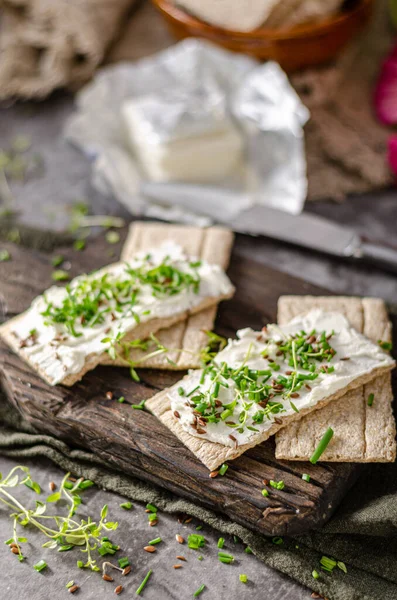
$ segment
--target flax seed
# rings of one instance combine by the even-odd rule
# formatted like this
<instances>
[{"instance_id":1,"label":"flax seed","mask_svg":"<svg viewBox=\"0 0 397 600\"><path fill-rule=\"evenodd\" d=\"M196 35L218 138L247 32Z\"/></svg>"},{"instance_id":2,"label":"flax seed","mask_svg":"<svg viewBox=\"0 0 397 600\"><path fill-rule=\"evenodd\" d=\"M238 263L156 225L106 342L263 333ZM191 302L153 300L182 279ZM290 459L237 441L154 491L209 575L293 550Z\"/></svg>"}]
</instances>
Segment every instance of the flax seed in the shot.
<instances>
[{"instance_id":1,"label":"flax seed","mask_svg":"<svg viewBox=\"0 0 397 600\"><path fill-rule=\"evenodd\" d=\"M210 478L214 478L218 476L219 472L220 471L214 471L210 473L209 476Z\"/></svg>"},{"instance_id":2,"label":"flax seed","mask_svg":"<svg viewBox=\"0 0 397 600\"><path fill-rule=\"evenodd\" d=\"M290 395L291 398L296 398L300 397L300 394L296 392L292 393Z\"/></svg>"},{"instance_id":3,"label":"flax seed","mask_svg":"<svg viewBox=\"0 0 397 600\"><path fill-rule=\"evenodd\" d=\"M16 546L11 548L11 552L15 554L19 554L19 551L17 547Z\"/></svg>"},{"instance_id":4,"label":"flax seed","mask_svg":"<svg viewBox=\"0 0 397 600\"><path fill-rule=\"evenodd\" d=\"M176 418L180 418L180 414L179 412L175 410L174 413L173 413Z\"/></svg>"},{"instance_id":5,"label":"flax seed","mask_svg":"<svg viewBox=\"0 0 397 600\"><path fill-rule=\"evenodd\" d=\"M173 566L174 569L178 569L182 568L182 565L178 564L174 565Z\"/></svg>"},{"instance_id":6,"label":"flax seed","mask_svg":"<svg viewBox=\"0 0 397 600\"><path fill-rule=\"evenodd\" d=\"M144 550L149 553L153 553L156 552L156 548L153 546L150 545L145 547L144 546Z\"/></svg>"},{"instance_id":7,"label":"flax seed","mask_svg":"<svg viewBox=\"0 0 397 600\"><path fill-rule=\"evenodd\" d=\"M201 429L197 427L196 430L198 434L204 434L207 432L203 429Z\"/></svg>"},{"instance_id":8,"label":"flax seed","mask_svg":"<svg viewBox=\"0 0 397 600\"><path fill-rule=\"evenodd\" d=\"M118 595L123 591L123 587L120 585L116 587L114 591L115 594Z\"/></svg>"},{"instance_id":9,"label":"flax seed","mask_svg":"<svg viewBox=\"0 0 397 600\"><path fill-rule=\"evenodd\" d=\"M189 524L192 520L193 518L191 517L187 517L189 518L186 518L184 522L185 524Z\"/></svg>"},{"instance_id":10,"label":"flax seed","mask_svg":"<svg viewBox=\"0 0 397 600\"><path fill-rule=\"evenodd\" d=\"M124 576L128 575L131 571L131 566L128 565L128 566L123 569L122 574Z\"/></svg>"},{"instance_id":11,"label":"flax seed","mask_svg":"<svg viewBox=\"0 0 397 600\"><path fill-rule=\"evenodd\" d=\"M158 524L158 520L153 520L149 522L149 525L152 527L156 526Z\"/></svg>"},{"instance_id":12,"label":"flax seed","mask_svg":"<svg viewBox=\"0 0 397 600\"><path fill-rule=\"evenodd\" d=\"M73 586L69 588L69 593L74 594L79 588L79 586L77 585L73 585Z\"/></svg>"},{"instance_id":13,"label":"flax seed","mask_svg":"<svg viewBox=\"0 0 397 600\"><path fill-rule=\"evenodd\" d=\"M310 392L312 388L311 387L309 384L305 384L305 386Z\"/></svg>"},{"instance_id":14,"label":"flax seed","mask_svg":"<svg viewBox=\"0 0 397 600\"><path fill-rule=\"evenodd\" d=\"M182 561L186 561L186 558L183 556L179 555L175 557L177 558L175 559Z\"/></svg>"},{"instance_id":15,"label":"flax seed","mask_svg":"<svg viewBox=\"0 0 397 600\"><path fill-rule=\"evenodd\" d=\"M102 575L102 579L109 582L113 582L114 580L111 576L105 573Z\"/></svg>"},{"instance_id":16,"label":"flax seed","mask_svg":"<svg viewBox=\"0 0 397 600\"><path fill-rule=\"evenodd\" d=\"M183 544L185 541L183 537L181 535L177 534L176 537L176 541L181 544Z\"/></svg>"},{"instance_id":17,"label":"flax seed","mask_svg":"<svg viewBox=\"0 0 397 600\"><path fill-rule=\"evenodd\" d=\"M237 439L231 434L230 433L228 437L233 441L236 443L237 443Z\"/></svg>"},{"instance_id":18,"label":"flax seed","mask_svg":"<svg viewBox=\"0 0 397 600\"><path fill-rule=\"evenodd\" d=\"M113 398L113 392L109 391L107 392L106 393L106 397L108 400L112 400Z\"/></svg>"},{"instance_id":19,"label":"flax seed","mask_svg":"<svg viewBox=\"0 0 397 600\"><path fill-rule=\"evenodd\" d=\"M52 492L54 492L56 488L56 486L54 482L52 480L49 484L49 490Z\"/></svg>"},{"instance_id":20,"label":"flax seed","mask_svg":"<svg viewBox=\"0 0 397 600\"><path fill-rule=\"evenodd\" d=\"M276 417L275 420L274 418L275 423L280 424L282 424L282 420L281 419Z\"/></svg>"}]
</instances>

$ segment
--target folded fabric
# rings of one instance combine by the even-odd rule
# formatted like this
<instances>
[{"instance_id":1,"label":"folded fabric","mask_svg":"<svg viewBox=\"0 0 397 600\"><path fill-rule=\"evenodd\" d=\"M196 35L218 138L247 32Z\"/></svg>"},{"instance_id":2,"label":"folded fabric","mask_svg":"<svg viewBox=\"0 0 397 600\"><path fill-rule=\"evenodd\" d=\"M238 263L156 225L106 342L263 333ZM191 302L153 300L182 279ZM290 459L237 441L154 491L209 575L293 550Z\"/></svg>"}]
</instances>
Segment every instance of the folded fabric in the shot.
<instances>
[{"instance_id":1,"label":"folded fabric","mask_svg":"<svg viewBox=\"0 0 397 600\"><path fill-rule=\"evenodd\" d=\"M370 466L345 499L333 518L321 529L293 539L285 537L281 545L273 544L271 540L189 501L122 473L117 472L99 457L87 451L71 449L64 443L48 435L37 434L4 399L0 397L0 453L23 463L24 459L46 456L63 469L92 480L100 487L113 491L133 500L155 503L161 511L172 513L187 513L201 520L221 532L237 536L252 549L253 553L267 564L331 600L397 600L397 464ZM347 568L347 574L336 568L331 574L321 571L319 562L323 554L344 562ZM312 579L313 568L320 572L320 579Z\"/></svg>"},{"instance_id":2,"label":"folded fabric","mask_svg":"<svg viewBox=\"0 0 397 600\"><path fill-rule=\"evenodd\" d=\"M89 80L97 66L102 62L106 50L113 39L123 19L136 0L73 0L65 2L50 0L0 0L2 19L0 35L0 49L2 59L0 65L0 99L12 97L33 98L43 98L55 89L62 87L74 88Z\"/></svg>"}]
</instances>

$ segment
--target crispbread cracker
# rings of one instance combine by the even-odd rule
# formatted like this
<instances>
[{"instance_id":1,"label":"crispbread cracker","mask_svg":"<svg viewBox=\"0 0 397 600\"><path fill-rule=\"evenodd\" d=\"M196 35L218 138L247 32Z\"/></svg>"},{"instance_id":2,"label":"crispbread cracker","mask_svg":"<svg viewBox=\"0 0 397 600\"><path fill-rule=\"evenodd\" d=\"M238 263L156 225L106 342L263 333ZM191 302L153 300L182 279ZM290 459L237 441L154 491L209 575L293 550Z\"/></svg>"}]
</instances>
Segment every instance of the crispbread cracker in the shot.
<instances>
[{"instance_id":1,"label":"crispbread cracker","mask_svg":"<svg viewBox=\"0 0 397 600\"><path fill-rule=\"evenodd\" d=\"M286 416L279 415L279 423L275 423L271 428L264 432L252 436L250 442L233 448L204 439L186 432L172 412L171 404L167 394L172 390L179 388L181 381L157 394L152 398L146 401L145 406L150 411L166 425L191 452L212 471L221 465L224 461L235 459L249 449L266 440L287 425L303 418L310 413L324 407L329 403L335 401L379 376L386 376L389 372L391 367L381 367L359 377L345 388L337 392L313 406L302 409L297 413ZM184 380L189 378L188 374Z\"/></svg>"},{"instance_id":2,"label":"crispbread cracker","mask_svg":"<svg viewBox=\"0 0 397 600\"><path fill-rule=\"evenodd\" d=\"M213 264L219 264L225 271L228 267L234 236L231 231L220 227L212 227L204 229L199 227L146 222L133 222L131 226L121 254L121 261L128 261L135 254L140 251L144 251L157 246L170 239L180 244L188 255L195 256ZM204 331L213 329L217 311L217 306L212 306L191 315L168 329L164 327L155 335L164 346L175 350L147 359L145 357L146 352L136 349L130 352L129 359L133 361L139 360L139 368L152 368L172 370L182 370L200 367L199 353L207 344L208 339ZM119 359L112 361L108 355L101 363L124 366L125 362ZM183 353L177 350L185 350Z\"/></svg>"},{"instance_id":3,"label":"crispbread cracker","mask_svg":"<svg viewBox=\"0 0 397 600\"><path fill-rule=\"evenodd\" d=\"M131 227L132 235L127 241L127 250L131 252L132 244L141 239L140 247L135 249L129 256L139 251L160 245L168 239L173 239L183 247L188 254L197 255L209 262L227 267L234 235L228 230L215 227L207 229L152 223L142 223L138 222ZM232 294L205 298L195 307L167 318L156 318L136 325L133 330L123 337L123 343L137 339L146 339L153 333L161 332L161 339L171 347L191 349L194 356L198 356L200 350L205 344L205 335L201 329L211 329L216 315L216 305L223 299L228 299ZM55 382L42 368L38 368L20 347L20 340L13 335L14 326L26 315L22 313L0 326L0 337L48 383L53 386ZM100 364L125 365L124 361L113 361L106 351L100 354L94 353L86 356L84 366L79 372L66 375L59 384L70 386L80 380L85 374ZM154 360L139 365L161 368L174 368L163 355ZM182 369L199 366L196 358L194 362L189 355L176 368ZM167 353L168 359L179 361L179 353ZM107 266L96 273L106 272ZM186 325L191 319L191 328ZM135 359L144 353L137 353Z\"/></svg>"},{"instance_id":4,"label":"crispbread cracker","mask_svg":"<svg viewBox=\"0 0 397 600\"><path fill-rule=\"evenodd\" d=\"M329 425L334 429L334 435L329 445L321 457L321 461L350 462L393 462L396 456L396 431L392 408L392 393L390 372L373 379L362 387L346 393L342 398L281 430L276 436L276 458L290 460L308 460L312 454L325 430ZM278 303L278 323L283 326L296 316L304 314L315 308L321 308L327 311L336 311L344 314L354 328L376 343L379 339L391 341L391 327L384 302L380 299L374 298L291 296L282 296ZM368 395L374 394L373 406L368 407Z\"/></svg>"}]
</instances>

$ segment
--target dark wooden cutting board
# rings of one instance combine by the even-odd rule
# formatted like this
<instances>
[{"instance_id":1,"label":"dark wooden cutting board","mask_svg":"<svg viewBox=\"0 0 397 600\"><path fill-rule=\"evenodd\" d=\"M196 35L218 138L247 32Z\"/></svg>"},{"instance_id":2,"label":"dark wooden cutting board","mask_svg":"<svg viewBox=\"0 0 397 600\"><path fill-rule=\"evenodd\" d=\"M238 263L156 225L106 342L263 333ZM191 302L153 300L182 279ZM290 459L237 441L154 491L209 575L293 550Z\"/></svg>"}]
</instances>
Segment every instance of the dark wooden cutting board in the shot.
<instances>
[{"instance_id":1,"label":"dark wooden cutting board","mask_svg":"<svg viewBox=\"0 0 397 600\"><path fill-rule=\"evenodd\" d=\"M70 388L49 386L33 373L29 367L0 342L0 378L6 397L37 430L52 434L70 445L89 449L120 470L156 484L211 509L224 513L234 520L254 530L273 535L301 533L326 521L363 468L352 464L317 464L281 461L275 460L273 440L263 443L230 463L226 476L210 479L208 471L151 413L131 409L129 404L136 404L177 381L181 374L151 370L140 370L141 383L130 380L128 368L101 367L86 375L82 381ZM328 294L325 290L233 253L229 274L237 289L235 297L220 307L215 331L233 337L236 329L249 326L257 329L275 320L277 300L281 294ZM29 307L33 298L51 285L51 257L47 254L7 244L13 260L0 263L0 320L8 319ZM88 244L86 250L80 253L67 248L58 250L71 264L71 276L97 268L117 259L124 236L124 231L119 245L110 247L101 236ZM285 480L285 490L273 490L269 498L261 496L262 479ZM106 391L113 391L115 399L123 395L127 401L121 404L106 398ZM309 484L301 479L302 472L312 476ZM109 255L109 249L115 249L114 258Z\"/></svg>"}]
</instances>

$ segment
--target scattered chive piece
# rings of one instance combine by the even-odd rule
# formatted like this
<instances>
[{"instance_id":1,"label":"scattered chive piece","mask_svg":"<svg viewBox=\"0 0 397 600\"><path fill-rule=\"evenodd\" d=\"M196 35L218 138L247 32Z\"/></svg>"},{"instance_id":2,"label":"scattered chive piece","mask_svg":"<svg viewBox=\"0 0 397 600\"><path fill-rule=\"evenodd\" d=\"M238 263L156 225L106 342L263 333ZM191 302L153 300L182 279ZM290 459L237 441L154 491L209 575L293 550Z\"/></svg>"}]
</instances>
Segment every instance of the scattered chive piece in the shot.
<instances>
[{"instance_id":1,"label":"scattered chive piece","mask_svg":"<svg viewBox=\"0 0 397 600\"><path fill-rule=\"evenodd\" d=\"M248 579L247 575L245 574L240 574L239 577L240 582L245 583L247 583Z\"/></svg>"},{"instance_id":2,"label":"scattered chive piece","mask_svg":"<svg viewBox=\"0 0 397 600\"><path fill-rule=\"evenodd\" d=\"M267 489L262 489L261 493L264 497L268 497L269 495L269 493Z\"/></svg>"},{"instance_id":3,"label":"scattered chive piece","mask_svg":"<svg viewBox=\"0 0 397 600\"><path fill-rule=\"evenodd\" d=\"M156 506L152 504L149 503L146 505L146 509L150 511L152 513L157 513L158 510Z\"/></svg>"},{"instance_id":4,"label":"scattered chive piece","mask_svg":"<svg viewBox=\"0 0 397 600\"><path fill-rule=\"evenodd\" d=\"M373 405L374 398L374 394L372 393L368 395L367 405L370 407Z\"/></svg>"},{"instance_id":5,"label":"scattered chive piece","mask_svg":"<svg viewBox=\"0 0 397 600\"><path fill-rule=\"evenodd\" d=\"M184 396L185 392L183 388L181 387L178 388L178 393L180 396Z\"/></svg>"},{"instance_id":6,"label":"scattered chive piece","mask_svg":"<svg viewBox=\"0 0 397 600\"><path fill-rule=\"evenodd\" d=\"M381 348L387 351L391 351L393 347L392 343L390 342L379 340L378 339L378 343Z\"/></svg>"},{"instance_id":7,"label":"scattered chive piece","mask_svg":"<svg viewBox=\"0 0 397 600\"><path fill-rule=\"evenodd\" d=\"M123 403L125 401L125 397L123 396L122 396L118 398L118 402L121 403Z\"/></svg>"},{"instance_id":8,"label":"scattered chive piece","mask_svg":"<svg viewBox=\"0 0 397 600\"><path fill-rule=\"evenodd\" d=\"M203 556L201 555L200 555L196 558L198 558L198 560L202 561L203 560Z\"/></svg>"},{"instance_id":9,"label":"scattered chive piece","mask_svg":"<svg viewBox=\"0 0 397 600\"><path fill-rule=\"evenodd\" d=\"M334 432L332 428L328 427L313 454L310 459L311 464L316 464L319 459L327 447L329 443L333 436Z\"/></svg>"},{"instance_id":10,"label":"scattered chive piece","mask_svg":"<svg viewBox=\"0 0 397 600\"><path fill-rule=\"evenodd\" d=\"M69 275L66 271L59 269L60 270L55 270L52 274L52 279L55 281L65 281L69 280Z\"/></svg>"},{"instance_id":11,"label":"scattered chive piece","mask_svg":"<svg viewBox=\"0 0 397 600\"><path fill-rule=\"evenodd\" d=\"M204 585L206 584L202 584L194 593L193 595L194 597L198 597L204 590L206 586Z\"/></svg>"},{"instance_id":12,"label":"scattered chive piece","mask_svg":"<svg viewBox=\"0 0 397 600\"><path fill-rule=\"evenodd\" d=\"M250 554L254 553L253 552L252 550L248 545L245 549L245 553Z\"/></svg>"},{"instance_id":13,"label":"scattered chive piece","mask_svg":"<svg viewBox=\"0 0 397 600\"><path fill-rule=\"evenodd\" d=\"M84 564L83 561L79 560L77 562L77 567L80 568L84 568Z\"/></svg>"},{"instance_id":14,"label":"scattered chive piece","mask_svg":"<svg viewBox=\"0 0 397 600\"><path fill-rule=\"evenodd\" d=\"M149 522L152 521L156 521L158 517L157 513L156 513L153 512L148 514L148 518Z\"/></svg>"},{"instance_id":15,"label":"scattered chive piece","mask_svg":"<svg viewBox=\"0 0 397 600\"><path fill-rule=\"evenodd\" d=\"M312 573L312 577L315 579L319 579L320 575L319 574L316 570L313 570Z\"/></svg>"},{"instance_id":16,"label":"scattered chive piece","mask_svg":"<svg viewBox=\"0 0 397 600\"><path fill-rule=\"evenodd\" d=\"M235 544L239 542L240 541L238 537L234 535L233 538L233 540Z\"/></svg>"},{"instance_id":17,"label":"scattered chive piece","mask_svg":"<svg viewBox=\"0 0 397 600\"><path fill-rule=\"evenodd\" d=\"M125 502L120 504L120 507L126 510L130 510L132 507L132 503L130 502Z\"/></svg>"},{"instance_id":18,"label":"scattered chive piece","mask_svg":"<svg viewBox=\"0 0 397 600\"><path fill-rule=\"evenodd\" d=\"M218 548L222 549L224 546L225 541L224 538L219 538L217 545Z\"/></svg>"},{"instance_id":19,"label":"scattered chive piece","mask_svg":"<svg viewBox=\"0 0 397 600\"><path fill-rule=\"evenodd\" d=\"M85 240L81 239L77 239L76 241L75 239L73 246L75 251L81 251L85 249L86 244Z\"/></svg>"},{"instance_id":20,"label":"scattered chive piece","mask_svg":"<svg viewBox=\"0 0 397 600\"><path fill-rule=\"evenodd\" d=\"M278 482L271 480L270 479L269 485L274 488L279 490L283 490L285 486L285 484L282 480Z\"/></svg>"},{"instance_id":21,"label":"scattered chive piece","mask_svg":"<svg viewBox=\"0 0 397 600\"><path fill-rule=\"evenodd\" d=\"M57 267L61 265L64 261L64 257L61 255L57 255L53 257L51 262L54 267Z\"/></svg>"},{"instance_id":22,"label":"scattered chive piece","mask_svg":"<svg viewBox=\"0 0 397 600\"><path fill-rule=\"evenodd\" d=\"M120 567L120 568L124 569L126 567L130 565L128 557L123 557L118 559L118 563Z\"/></svg>"},{"instance_id":23,"label":"scattered chive piece","mask_svg":"<svg viewBox=\"0 0 397 600\"><path fill-rule=\"evenodd\" d=\"M11 258L11 256L7 249L3 249L1 250L0 251L0 262L2 262L9 261Z\"/></svg>"},{"instance_id":24,"label":"scattered chive piece","mask_svg":"<svg viewBox=\"0 0 397 600\"><path fill-rule=\"evenodd\" d=\"M307 482L310 482L310 475L309 475L305 473L303 474L302 475L302 479Z\"/></svg>"},{"instance_id":25,"label":"scattered chive piece","mask_svg":"<svg viewBox=\"0 0 397 600\"><path fill-rule=\"evenodd\" d=\"M150 541L149 541L148 545L155 545L161 542L162 540L162 538L160 537L158 537L154 539Z\"/></svg>"},{"instance_id":26,"label":"scattered chive piece","mask_svg":"<svg viewBox=\"0 0 397 600\"><path fill-rule=\"evenodd\" d=\"M44 560L40 560L39 562L32 566L37 572L41 572L43 569L47 568L48 565L47 564Z\"/></svg>"},{"instance_id":27,"label":"scattered chive piece","mask_svg":"<svg viewBox=\"0 0 397 600\"><path fill-rule=\"evenodd\" d=\"M205 537L199 534L189 534L188 537L188 547L192 549L196 549L201 548L205 546Z\"/></svg>"},{"instance_id":28,"label":"scattered chive piece","mask_svg":"<svg viewBox=\"0 0 397 600\"><path fill-rule=\"evenodd\" d=\"M142 400L139 404L132 404L131 407L132 409L143 410L144 410L145 406L145 404L146 400Z\"/></svg>"},{"instance_id":29,"label":"scattered chive piece","mask_svg":"<svg viewBox=\"0 0 397 600\"><path fill-rule=\"evenodd\" d=\"M219 470L219 474L222 476L224 476L227 470L228 470L228 466L225 462L224 465L223 463Z\"/></svg>"},{"instance_id":30,"label":"scattered chive piece","mask_svg":"<svg viewBox=\"0 0 397 600\"><path fill-rule=\"evenodd\" d=\"M338 568L342 570L345 573L347 573L347 569L345 563L341 562L343 561L338 561L337 564Z\"/></svg>"},{"instance_id":31,"label":"scattered chive piece","mask_svg":"<svg viewBox=\"0 0 397 600\"><path fill-rule=\"evenodd\" d=\"M149 571L140 585L136 591L136 594L139 596L145 587L152 573L152 570L149 570Z\"/></svg>"},{"instance_id":32,"label":"scattered chive piece","mask_svg":"<svg viewBox=\"0 0 397 600\"><path fill-rule=\"evenodd\" d=\"M204 527L202 525L198 525L197 527L196 525L196 530L198 531L202 529Z\"/></svg>"},{"instance_id":33,"label":"scattered chive piece","mask_svg":"<svg viewBox=\"0 0 397 600\"><path fill-rule=\"evenodd\" d=\"M331 558L324 556L320 559L321 568L326 571L331 573L337 564L337 561Z\"/></svg>"},{"instance_id":34,"label":"scattered chive piece","mask_svg":"<svg viewBox=\"0 0 397 600\"><path fill-rule=\"evenodd\" d=\"M119 242L120 240L120 236L118 232L112 231L108 231L106 234L106 241L110 244L115 244Z\"/></svg>"},{"instance_id":35,"label":"scattered chive piece","mask_svg":"<svg viewBox=\"0 0 397 600\"><path fill-rule=\"evenodd\" d=\"M65 587L68 589L74 585L74 581L72 580L68 582Z\"/></svg>"},{"instance_id":36,"label":"scattered chive piece","mask_svg":"<svg viewBox=\"0 0 397 600\"><path fill-rule=\"evenodd\" d=\"M276 545L282 545L283 543L283 538L277 536L272 538L272 543Z\"/></svg>"}]
</instances>

